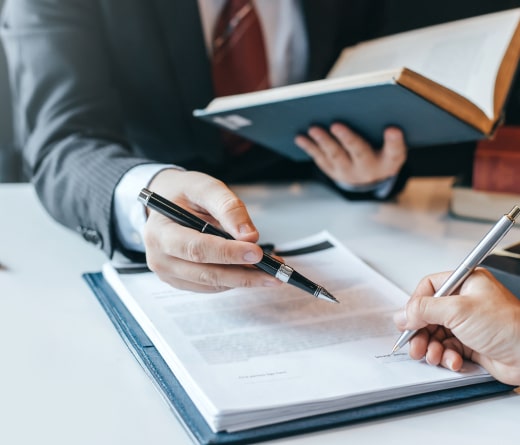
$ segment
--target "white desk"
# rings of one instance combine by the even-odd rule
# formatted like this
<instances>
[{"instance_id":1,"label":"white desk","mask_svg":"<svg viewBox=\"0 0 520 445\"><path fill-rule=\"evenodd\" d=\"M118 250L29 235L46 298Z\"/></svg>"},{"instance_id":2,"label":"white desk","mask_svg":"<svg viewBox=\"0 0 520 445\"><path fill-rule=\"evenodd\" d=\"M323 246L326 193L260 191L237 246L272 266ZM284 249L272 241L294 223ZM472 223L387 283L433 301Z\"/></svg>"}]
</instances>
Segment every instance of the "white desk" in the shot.
<instances>
[{"instance_id":1,"label":"white desk","mask_svg":"<svg viewBox=\"0 0 520 445\"><path fill-rule=\"evenodd\" d=\"M42 209L29 185L0 185L0 260L8 269L0 271L0 336L2 356L0 371L0 443L5 445L24 444L80 445L189 444L190 440L122 341L96 300L82 280L80 273L99 270L106 258L75 234L54 223ZM487 229L489 225L460 221L447 216L450 183L445 180L414 180L400 198L400 204L355 203L342 200L326 189L316 185L273 187L254 186L236 188L247 203L265 241L289 240L327 229L374 267L406 290L412 291L421 276L430 272L454 268ZM272 442L278 444L399 444L519 444L520 396L512 393L454 407L433 409ZM520 229L513 229L502 244L509 244L520 238Z\"/></svg>"}]
</instances>

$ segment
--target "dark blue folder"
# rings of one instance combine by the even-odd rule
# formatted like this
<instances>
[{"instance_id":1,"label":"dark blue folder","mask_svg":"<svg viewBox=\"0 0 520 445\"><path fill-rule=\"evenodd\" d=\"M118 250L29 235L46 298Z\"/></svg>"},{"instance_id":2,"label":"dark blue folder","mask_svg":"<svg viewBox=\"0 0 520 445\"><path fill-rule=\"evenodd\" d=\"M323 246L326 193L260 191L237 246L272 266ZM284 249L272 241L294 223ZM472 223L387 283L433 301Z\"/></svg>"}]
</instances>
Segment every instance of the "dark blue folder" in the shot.
<instances>
[{"instance_id":1,"label":"dark blue folder","mask_svg":"<svg viewBox=\"0 0 520 445\"><path fill-rule=\"evenodd\" d=\"M100 273L86 273L84 277L124 341L162 394L194 440L201 444L243 444L264 441L282 437L347 425L356 422L408 411L480 397L502 392L510 391L513 387L494 381L453 389L438 391L370 405L358 408L344 410L236 432L213 432L208 426L184 389L139 325Z\"/></svg>"}]
</instances>

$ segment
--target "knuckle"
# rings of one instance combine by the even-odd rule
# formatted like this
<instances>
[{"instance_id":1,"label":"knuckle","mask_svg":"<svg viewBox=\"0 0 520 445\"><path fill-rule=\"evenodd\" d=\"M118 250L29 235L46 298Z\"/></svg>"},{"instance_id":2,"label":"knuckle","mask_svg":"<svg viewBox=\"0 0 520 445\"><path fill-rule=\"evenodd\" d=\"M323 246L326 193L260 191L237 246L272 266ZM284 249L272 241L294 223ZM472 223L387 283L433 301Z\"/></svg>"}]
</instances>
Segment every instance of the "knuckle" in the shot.
<instances>
[{"instance_id":1,"label":"knuckle","mask_svg":"<svg viewBox=\"0 0 520 445\"><path fill-rule=\"evenodd\" d=\"M247 274L247 276L242 277L239 283L239 287L247 288L256 287L257 285L254 279Z\"/></svg>"},{"instance_id":2,"label":"knuckle","mask_svg":"<svg viewBox=\"0 0 520 445\"><path fill-rule=\"evenodd\" d=\"M198 183L203 189L205 189L209 187L212 188L226 188L226 187L225 183L217 178L214 177L203 173L199 173L199 175L202 175L199 180Z\"/></svg>"},{"instance_id":3,"label":"knuckle","mask_svg":"<svg viewBox=\"0 0 520 445\"><path fill-rule=\"evenodd\" d=\"M356 150L350 150L350 152L349 153L352 158L359 160L361 160L366 157L367 153L363 150L359 149L354 149Z\"/></svg>"},{"instance_id":4,"label":"knuckle","mask_svg":"<svg viewBox=\"0 0 520 445\"><path fill-rule=\"evenodd\" d=\"M144 245L148 247L148 248L151 247L155 246L156 242L156 238L154 234L153 230L149 229L149 225L147 223L144 227L143 234L143 239Z\"/></svg>"},{"instance_id":5,"label":"knuckle","mask_svg":"<svg viewBox=\"0 0 520 445\"><path fill-rule=\"evenodd\" d=\"M219 288L223 287L219 281L220 277L218 273L215 271L211 269L203 269L199 274L198 278L198 282L206 285L216 287L214 288Z\"/></svg>"},{"instance_id":6,"label":"knuckle","mask_svg":"<svg viewBox=\"0 0 520 445\"><path fill-rule=\"evenodd\" d=\"M344 151L343 151L339 149L333 149L335 150L330 150L328 153L328 161L334 165L336 165L341 162L341 161L345 155Z\"/></svg>"},{"instance_id":7,"label":"knuckle","mask_svg":"<svg viewBox=\"0 0 520 445\"><path fill-rule=\"evenodd\" d=\"M147 254L146 261L147 267L152 271L158 274L158 276L161 271L161 262L156 260L157 259L153 256L148 256Z\"/></svg>"},{"instance_id":8,"label":"knuckle","mask_svg":"<svg viewBox=\"0 0 520 445\"><path fill-rule=\"evenodd\" d=\"M341 126L332 126L330 130L333 135L344 145L353 145L358 143L360 139L356 134L349 130L345 127Z\"/></svg>"},{"instance_id":9,"label":"knuckle","mask_svg":"<svg viewBox=\"0 0 520 445\"><path fill-rule=\"evenodd\" d=\"M417 311L417 306L416 308L417 303L415 298L412 298L407 302L405 306L405 310L408 321L410 321L415 320Z\"/></svg>"},{"instance_id":10,"label":"knuckle","mask_svg":"<svg viewBox=\"0 0 520 445\"><path fill-rule=\"evenodd\" d=\"M218 262L224 264L240 264L244 260L237 255L238 251L235 251L234 247L234 243L226 243L222 248L218 250Z\"/></svg>"},{"instance_id":11,"label":"knuckle","mask_svg":"<svg viewBox=\"0 0 520 445\"><path fill-rule=\"evenodd\" d=\"M402 150L394 148L386 148L381 154L381 160L386 163L393 165L397 164L401 164L405 161L406 157L406 152Z\"/></svg>"},{"instance_id":12,"label":"knuckle","mask_svg":"<svg viewBox=\"0 0 520 445\"><path fill-rule=\"evenodd\" d=\"M185 244L184 249L184 255L187 260L193 262L197 263L201 263L206 261L206 255L204 246L202 242L197 238L192 238Z\"/></svg>"},{"instance_id":13,"label":"knuckle","mask_svg":"<svg viewBox=\"0 0 520 445\"><path fill-rule=\"evenodd\" d=\"M428 298L420 297L416 297L409 300L406 306L406 311L408 320L413 324L415 324L419 321L422 321L423 317L422 315L427 308L428 304Z\"/></svg>"},{"instance_id":14,"label":"knuckle","mask_svg":"<svg viewBox=\"0 0 520 445\"><path fill-rule=\"evenodd\" d=\"M226 195L223 199L220 205L224 212L228 213L238 211L236 210L241 210L245 209L245 205L242 200L235 195Z\"/></svg>"},{"instance_id":15,"label":"knuckle","mask_svg":"<svg viewBox=\"0 0 520 445\"><path fill-rule=\"evenodd\" d=\"M149 256L147 254L146 261L147 267L164 281L167 281L166 277L175 276L175 270L171 268L171 264L167 264L158 256L153 255Z\"/></svg>"},{"instance_id":16,"label":"knuckle","mask_svg":"<svg viewBox=\"0 0 520 445\"><path fill-rule=\"evenodd\" d=\"M390 150L390 151L387 157L388 161L392 163L403 163L406 158L406 153L400 150Z\"/></svg>"},{"instance_id":17,"label":"knuckle","mask_svg":"<svg viewBox=\"0 0 520 445\"><path fill-rule=\"evenodd\" d=\"M472 309L466 302L461 301L458 299L453 298L453 302L450 301L451 309L450 313L446 317L443 324L446 328L451 329L455 329L464 319L464 314L471 313Z\"/></svg>"},{"instance_id":18,"label":"knuckle","mask_svg":"<svg viewBox=\"0 0 520 445\"><path fill-rule=\"evenodd\" d=\"M476 277L482 277L490 279L493 279L494 277L492 273L487 269L486 269L483 267L479 267L474 271L473 276Z\"/></svg>"},{"instance_id":19,"label":"knuckle","mask_svg":"<svg viewBox=\"0 0 520 445\"><path fill-rule=\"evenodd\" d=\"M425 313L428 309L430 301L430 297L426 298L419 298L416 300L416 304L412 306L415 310L415 314L420 316L420 315Z\"/></svg>"}]
</instances>

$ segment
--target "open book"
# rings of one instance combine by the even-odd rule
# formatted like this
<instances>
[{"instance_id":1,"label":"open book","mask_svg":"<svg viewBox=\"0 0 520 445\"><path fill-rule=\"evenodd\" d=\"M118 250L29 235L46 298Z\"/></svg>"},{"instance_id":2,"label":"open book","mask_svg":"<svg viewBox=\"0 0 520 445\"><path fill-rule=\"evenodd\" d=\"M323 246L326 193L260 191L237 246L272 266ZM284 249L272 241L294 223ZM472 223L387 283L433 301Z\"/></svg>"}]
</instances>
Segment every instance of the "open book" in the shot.
<instances>
[{"instance_id":1,"label":"open book","mask_svg":"<svg viewBox=\"0 0 520 445\"><path fill-rule=\"evenodd\" d=\"M520 56L520 9L513 9L406 32L362 43L344 50L326 79L287 86L246 94L217 98L203 110L195 110L194 115L297 160L308 159L307 155L294 144L294 137L315 124L327 127L334 122L344 122L377 147L381 145L383 129L392 124L403 129L409 147L416 147L476 140L490 135L501 121L503 111Z\"/></svg>"},{"instance_id":2,"label":"open book","mask_svg":"<svg viewBox=\"0 0 520 445\"><path fill-rule=\"evenodd\" d=\"M214 294L200 294L171 288L150 272L119 271L107 263L103 270L103 278L115 292L115 298L106 300L99 292L98 297L118 328L137 351L137 356L173 405L183 398L168 385L162 366L171 372L194 408L176 408L197 439L202 441L196 420L199 416L207 434L238 434L239 439L248 443L256 439L286 434L291 420L304 419L298 428L303 430L311 424L315 428L337 424L340 417L330 419L319 417L325 413L352 412L359 420L362 407L368 407L372 416L389 413L377 403L400 400L418 394L428 394L422 405L439 403L439 390L473 388L497 383L479 366L468 362L460 373L410 360L406 350L389 355L398 334L392 320L393 313L401 308L408 299L406 294L363 262L325 232L280 247L277 251L292 266L310 278L319 278L339 300L339 305L314 298L294 287L285 284L278 288L236 289ZM116 307L122 303L132 316L126 318ZM421 406L418 402L408 400L405 409ZM262 430L266 425L277 426L276 432ZM136 321L142 332L128 328ZM253 430L257 436L239 436ZM164 365L158 364L157 357L164 361ZM479 395L479 391L462 397ZM225 443L233 443L228 436Z\"/></svg>"}]
</instances>

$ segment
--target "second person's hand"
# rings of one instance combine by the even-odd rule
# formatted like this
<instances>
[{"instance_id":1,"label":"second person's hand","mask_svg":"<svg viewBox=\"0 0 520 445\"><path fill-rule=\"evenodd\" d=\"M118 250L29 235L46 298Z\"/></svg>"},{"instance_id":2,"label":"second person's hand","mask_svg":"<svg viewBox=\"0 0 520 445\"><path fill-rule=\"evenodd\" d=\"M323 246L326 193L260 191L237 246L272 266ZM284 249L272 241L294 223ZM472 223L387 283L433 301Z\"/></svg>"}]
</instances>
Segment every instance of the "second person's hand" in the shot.
<instances>
[{"instance_id":1,"label":"second person's hand","mask_svg":"<svg viewBox=\"0 0 520 445\"><path fill-rule=\"evenodd\" d=\"M144 231L144 240L148 267L164 281L177 288L201 292L215 292L240 287L277 286L282 282L251 266L262 259L262 249L254 243L259 239L259 234L251 219L243 202L222 182L210 176L199 172L168 169L161 172L151 181L148 188L229 233L235 240L228 240L191 229L180 225L155 211L149 211Z\"/></svg>"},{"instance_id":2,"label":"second person's hand","mask_svg":"<svg viewBox=\"0 0 520 445\"><path fill-rule=\"evenodd\" d=\"M320 169L330 178L336 182L354 186L373 184L397 175L401 169L407 157L407 148L402 131L394 127L387 128L384 132L384 143L380 150L373 147L362 137L343 124L336 123L331 125L329 131L317 126L309 128L307 135L300 135L295 138L295 143L309 155Z\"/></svg>"},{"instance_id":3,"label":"second person's hand","mask_svg":"<svg viewBox=\"0 0 520 445\"><path fill-rule=\"evenodd\" d=\"M399 329L420 329L410 343L410 356L418 360L424 358L431 365L440 365L457 372L462 368L464 359L468 359L480 364L500 381L520 386L520 301L508 290L488 271L479 267L464 282L457 293L443 298L434 298L430 297L442 286L449 274L443 273L430 275L422 280L407 304L405 311L396 314L395 321Z\"/></svg>"}]
</instances>

